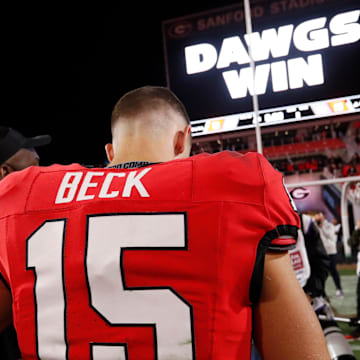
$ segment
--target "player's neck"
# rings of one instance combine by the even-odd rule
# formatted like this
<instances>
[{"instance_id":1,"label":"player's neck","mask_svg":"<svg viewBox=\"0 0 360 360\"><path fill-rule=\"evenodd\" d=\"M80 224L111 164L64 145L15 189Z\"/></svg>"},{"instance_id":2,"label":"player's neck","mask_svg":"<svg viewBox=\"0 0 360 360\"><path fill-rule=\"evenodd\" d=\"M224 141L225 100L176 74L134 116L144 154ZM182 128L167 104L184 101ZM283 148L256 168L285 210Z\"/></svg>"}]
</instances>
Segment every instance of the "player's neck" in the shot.
<instances>
[{"instance_id":1,"label":"player's neck","mask_svg":"<svg viewBox=\"0 0 360 360\"><path fill-rule=\"evenodd\" d=\"M157 163L172 160L172 157L166 156L167 152L165 150L157 148L156 149L143 147L139 149L124 149L114 154L114 157L109 165L111 166L129 162L139 161L140 162L146 162Z\"/></svg>"}]
</instances>

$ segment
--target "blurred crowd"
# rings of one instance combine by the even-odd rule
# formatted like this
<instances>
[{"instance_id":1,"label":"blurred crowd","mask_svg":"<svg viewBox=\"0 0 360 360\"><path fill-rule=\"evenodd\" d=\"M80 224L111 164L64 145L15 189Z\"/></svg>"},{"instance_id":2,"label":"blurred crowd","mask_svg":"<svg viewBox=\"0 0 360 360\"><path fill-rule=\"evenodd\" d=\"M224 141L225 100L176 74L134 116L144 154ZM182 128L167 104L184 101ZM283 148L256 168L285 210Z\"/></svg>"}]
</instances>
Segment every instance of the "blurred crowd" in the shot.
<instances>
[{"instance_id":1,"label":"blurred crowd","mask_svg":"<svg viewBox=\"0 0 360 360\"><path fill-rule=\"evenodd\" d=\"M289 130L266 132L262 132L262 139L263 147L278 146L298 143L303 142L307 142L330 139L342 139L346 134L349 127L349 123L335 123L337 124L315 126ZM231 137L203 142L195 142L193 146L192 155L204 152L215 153L223 150L240 151L254 151L256 147L255 138L252 134L248 136ZM355 128L355 139L360 142L360 128Z\"/></svg>"},{"instance_id":2,"label":"blurred crowd","mask_svg":"<svg viewBox=\"0 0 360 360\"><path fill-rule=\"evenodd\" d=\"M286 175L291 175L297 173L303 173L312 172L323 171L328 164L329 159L324 155L320 154L315 156L308 156L300 157L292 159L288 158L279 160L270 161L275 168Z\"/></svg>"},{"instance_id":3,"label":"blurred crowd","mask_svg":"<svg viewBox=\"0 0 360 360\"><path fill-rule=\"evenodd\" d=\"M273 166L278 170L287 175L306 173L312 172L323 171L334 177L343 177L360 175L360 155L356 152L352 157L350 161L346 162L339 156L331 156L329 157L324 154L283 159L279 160L270 160Z\"/></svg>"},{"instance_id":4,"label":"blurred crowd","mask_svg":"<svg viewBox=\"0 0 360 360\"><path fill-rule=\"evenodd\" d=\"M315 126L289 130L271 132L262 134L262 141L266 156L266 148L308 142L333 139L341 139L352 142L355 146L355 150L351 159L347 159L348 151L344 149L337 151L329 151L325 150L320 152L314 150L314 152L291 155L285 153L276 157L267 157L274 167L286 175L298 174L316 172L326 172L327 177L343 177L360 175L360 122L355 122L352 127L347 123L336 123L328 125ZM192 150L192 156L203 152L214 153L225 150L236 151L244 153L248 151L256 151L256 145L254 135L249 136L220 138L208 141L194 142Z\"/></svg>"}]
</instances>

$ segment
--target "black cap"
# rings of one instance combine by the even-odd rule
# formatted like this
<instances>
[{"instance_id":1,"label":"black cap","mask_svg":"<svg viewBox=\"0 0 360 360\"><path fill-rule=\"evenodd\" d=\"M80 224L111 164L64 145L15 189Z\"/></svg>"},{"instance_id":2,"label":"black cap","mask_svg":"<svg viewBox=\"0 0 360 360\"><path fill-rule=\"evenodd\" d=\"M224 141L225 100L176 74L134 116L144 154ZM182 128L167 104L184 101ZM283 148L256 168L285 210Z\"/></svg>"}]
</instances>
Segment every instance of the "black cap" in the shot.
<instances>
[{"instance_id":1,"label":"black cap","mask_svg":"<svg viewBox=\"0 0 360 360\"><path fill-rule=\"evenodd\" d=\"M41 135L27 138L17 131L11 128L0 126L0 164L4 163L7 160L22 148L28 148L37 147L49 144L51 141L51 135Z\"/></svg>"}]
</instances>

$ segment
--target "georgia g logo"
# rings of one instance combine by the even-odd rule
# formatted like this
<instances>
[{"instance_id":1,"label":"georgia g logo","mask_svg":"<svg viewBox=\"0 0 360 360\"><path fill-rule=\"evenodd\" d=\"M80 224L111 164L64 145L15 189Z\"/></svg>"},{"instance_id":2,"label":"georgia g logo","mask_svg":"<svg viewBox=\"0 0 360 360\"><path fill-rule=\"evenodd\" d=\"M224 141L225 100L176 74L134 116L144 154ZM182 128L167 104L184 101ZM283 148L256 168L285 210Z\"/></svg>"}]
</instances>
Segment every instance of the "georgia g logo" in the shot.
<instances>
[{"instance_id":1,"label":"georgia g logo","mask_svg":"<svg viewBox=\"0 0 360 360\"><path fill-rule=\"evenodd\" d=\"M170 27L168 31L168 35L173 38L183 38L187 36L192 32L193 28L193 26L191 22L185 20L174 24Z\"/></svg>"},{"instance_id":2,"label":"georgia g logo","mask_svg":"<svg viewBox=\"0 0 360 360\"><path fill-rule=\"evenodd\" d=\"M303 187L298 187L293 189L292 189L290 193L292 198L295 200L302 200L309 196L311 191Z\"/></svg>"}]
</instances>

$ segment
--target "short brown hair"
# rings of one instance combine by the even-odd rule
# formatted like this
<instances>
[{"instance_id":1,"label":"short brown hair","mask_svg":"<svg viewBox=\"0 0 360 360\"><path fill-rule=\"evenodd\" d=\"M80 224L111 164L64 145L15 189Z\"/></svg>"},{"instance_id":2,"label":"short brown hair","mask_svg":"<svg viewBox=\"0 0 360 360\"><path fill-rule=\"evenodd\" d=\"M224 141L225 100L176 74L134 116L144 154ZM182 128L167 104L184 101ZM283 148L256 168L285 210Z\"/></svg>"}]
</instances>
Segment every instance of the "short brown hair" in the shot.
<instances>
[{"instance_id":1,"label":"short brown hair","mask_svg":"<svg viewBox=\"0 0 360 360\"><path fill-rule=\"evenodd\" d=\"M131 91L127 93L119 99L114 108L111 115L111 130L114 126L119 117L129 117L134 116L152 109L159 109L168 106L183 117L187 124L190 124L190 119L184 106L175 94L169 89L165 87L151 86L144 86Z\"/></svg>"}]
</instances>

